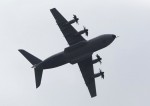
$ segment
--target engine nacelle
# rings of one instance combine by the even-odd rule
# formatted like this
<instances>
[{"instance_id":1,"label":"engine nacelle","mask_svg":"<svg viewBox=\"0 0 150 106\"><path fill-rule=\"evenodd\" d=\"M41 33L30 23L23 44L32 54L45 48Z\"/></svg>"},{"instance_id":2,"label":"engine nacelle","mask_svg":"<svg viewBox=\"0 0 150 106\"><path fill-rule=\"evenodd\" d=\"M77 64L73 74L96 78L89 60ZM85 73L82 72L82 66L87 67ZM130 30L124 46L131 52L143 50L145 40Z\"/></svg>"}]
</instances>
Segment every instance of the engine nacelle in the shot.
<instances>
[{"instance_id":1,"label":"engine nacelle","mask_svg":"<svg viewBox=\"0 0 150 106\"><path fill-rule=\"evenodd\" d=\"M100 62L101 65L102 61L101 63L102 58L97 54L96 57L98 58L92 61L93 63L94 64L98 62Z\"/></svg>"},{"instance_id":2,"label":"engine nacelle","mask_svg":"<svg viewBox=\"0 0 150 106\"><path fill-rule=\"evenodd\" d=\"M72 20L71 20L66 24L72 24L76 22L74 19Z\"/></svg>"},{"instance_id":3,"label":"engine nacelle","mask_svg":"<svg viewBox=\"0 0 150 106\"><path fill-rule=\"evenodd\" d=\"M100 69L100 72L96 74L94 74L94 78L96 78L100 76L104 79L104 71L103 73Z\"/></svg>"},{"instance_id":4,"label":"engine nacelle","mask_svg":"<svg viewBox=\"0 0 150 106\"><path fill-rule=\"evenodd\" d=\"M76 35L80 35L85 33L87 37L88 35L88 28L87 30L84 26L84 29L78 32Z\"/></svg>"},{"instance_id":5,"label":"engine nacelle","mask_svg":"<svg viewBox=\"0 0 150 106\"><path fill-rule=\"evenodd\" d=\"M94 78L96 78L100 76L102 74L98 73L96 74L94 74Z\"/></svg>"},{"instance_id":6,"label":"engine nacelle","mask_svg":"<svg viewBox=\"0 0 150 106\"><path fill-rule=\"evenodd\" d=\"M92 61L94 65L96 63L100 61L97 59L93 60Z\"/></svg>"}]
</instances>

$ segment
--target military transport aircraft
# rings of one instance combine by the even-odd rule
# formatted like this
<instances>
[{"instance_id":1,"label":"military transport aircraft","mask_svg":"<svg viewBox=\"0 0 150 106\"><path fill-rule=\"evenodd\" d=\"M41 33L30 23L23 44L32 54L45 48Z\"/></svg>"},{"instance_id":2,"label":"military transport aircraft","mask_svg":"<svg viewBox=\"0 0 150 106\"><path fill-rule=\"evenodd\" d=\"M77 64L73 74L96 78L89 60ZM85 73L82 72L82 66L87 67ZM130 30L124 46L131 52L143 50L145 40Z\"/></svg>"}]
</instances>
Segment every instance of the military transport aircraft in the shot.
<instances>
[{"instance_id":1,"label":"military transport aircraft","mask_svg":"<svg viewBox=\"0 0 150 106\"><path fill-rule=\"evenodd\" d=\"M100 72L96 74L94 74L93 65L94 64L98 62L102 63L101 62L102 58L98 55L96 55L97 59L92 60L92 54L96 51L106 47L107 46L113 42L116 37L116 35L112 34L104 34L90 40L86 40L80 35L84 33L87 35L88 35L88 28L87 30L84 26L84 30L78 32L71 24L76 23L74 22L78 23L79 17L78 19L76 15L73 15L73 19L71 21L67 21L58 11L56 8L52 8L54 9L50 9L50 10L56 21L56 22L64 36L70 46L65 48L64 51L58 53L48 58L43 61L34 56L26 51L22 49L19 49L19 52L32 64L35 71L35 76L36 86L38 89L39 85L40 87L43 70L44 69L54 68L65 64L68 63L75 64L76 62L79 66L82 75L86 85L90 93L91 97L95 97L96 95L95 78L101 76L103 79L104 77L104 71L103 73L100 69Z\"/></svg>"}]
</instances>

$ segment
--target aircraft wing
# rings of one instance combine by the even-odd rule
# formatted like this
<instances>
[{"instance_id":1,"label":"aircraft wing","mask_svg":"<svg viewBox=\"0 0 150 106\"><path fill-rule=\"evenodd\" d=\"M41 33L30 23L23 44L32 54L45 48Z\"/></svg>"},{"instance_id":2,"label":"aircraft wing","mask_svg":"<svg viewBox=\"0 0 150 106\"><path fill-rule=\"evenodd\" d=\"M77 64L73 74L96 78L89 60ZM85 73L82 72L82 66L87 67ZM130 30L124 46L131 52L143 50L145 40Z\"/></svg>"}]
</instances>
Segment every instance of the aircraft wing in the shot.
<instances>
[{"instance_id":1,"label":"aircraft wing","mask_svg":"<svg viewBox=\"0 0 150 106\"><path fill-rule=\"evenodd\" d=\"M77 34L77 30L75 29L74 28L71 24L66 24L69 22L56 10L58 9L54 8L50 10L56 21L56 22L58 25L60 29L63 34L69 45L72 45L81 41L85 40L80 34L76 35Z\"/></svg>"},{"instance_id":2,"label":"aircraft wing","mask_svg":"<svg viewBox=\"0 0 150 106\"><path fill-rule=\"evenodd\" d=\"M96 95L96 89L95 82L94 73L92 60L92 56L90 56L90 57L78 63L80 69L86 85L87 86L90 93L91 97L95 97Z\"/></svg>"}]
</instances>

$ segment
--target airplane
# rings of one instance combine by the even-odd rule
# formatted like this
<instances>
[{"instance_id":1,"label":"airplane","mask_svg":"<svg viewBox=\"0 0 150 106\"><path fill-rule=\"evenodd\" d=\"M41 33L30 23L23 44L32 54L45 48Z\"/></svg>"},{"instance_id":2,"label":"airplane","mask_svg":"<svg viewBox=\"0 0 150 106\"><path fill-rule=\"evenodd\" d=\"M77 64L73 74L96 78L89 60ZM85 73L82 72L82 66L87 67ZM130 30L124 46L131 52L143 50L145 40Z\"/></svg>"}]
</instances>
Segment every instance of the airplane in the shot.
<instances>
[{"instance_id":1,"label":"airplane","mask_svg":"<svg viewBox=\"0 0 150 106\"><path fill-rule=\"evenodd\" d=\"M35 76L36 88L38 88L41 84L42 74L44 69L49 69L64 65L68 63L73 64L78 64L80 70L86 85L89 91L91 98L97 96L96 90L95 79L96 78L100 76L103 78L104 78L104 71L103 73L100 69L100 72L96 74L94 74L93 64L99 62L101 63L102 58L98 55L96 55L97 59L92 59L92 55L93 53L106 47L112 43L116 37L116 35L112 34L104 34L92 39L88 40L87 40L82 36L81 35L85 33L87 37L88 33L88 28L87 30L84 26L84 29L78 32L72 25L74 23L78 23L79 17L78 19L76 15L73 15L73 20L69 21L66 20L60 13L56 8L54 8L50 9L50 10L52 14L55 19L57 24L64 36L69 45L69 47L67 47L62 51L56 54L51 56L44 60L42 60L38 58L26 51L22 49L17 50L34 66L31 68L34 68Z\"/></svg>"}]
</instances>

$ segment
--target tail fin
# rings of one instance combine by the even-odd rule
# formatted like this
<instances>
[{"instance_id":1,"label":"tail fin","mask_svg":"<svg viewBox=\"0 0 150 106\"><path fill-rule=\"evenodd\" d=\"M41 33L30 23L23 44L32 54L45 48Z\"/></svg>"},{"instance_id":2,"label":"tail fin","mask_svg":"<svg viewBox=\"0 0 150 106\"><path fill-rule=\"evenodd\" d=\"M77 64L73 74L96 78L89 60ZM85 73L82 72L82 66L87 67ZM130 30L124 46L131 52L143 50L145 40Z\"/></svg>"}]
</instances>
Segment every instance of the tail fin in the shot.
<instances>
[{"instance_id":1,"label":"tail fin","mask_svg":"<svg viewBox=\"0 0 150 106\"><path fill-rule=\"evenodd\" d=\"M43 61L39 59L26 51L22 49L17 50L30 62L33 66L36 66L36 64L38 64ZM40 86L42 77L43 69L36 67L35 67L34 72L35 70L35 74L36 88L38 88Z\"/></svg>"}]
</instances>

